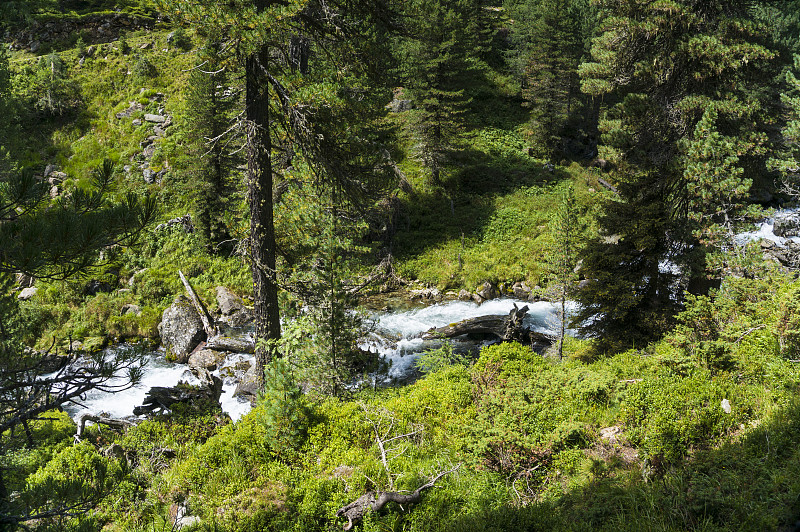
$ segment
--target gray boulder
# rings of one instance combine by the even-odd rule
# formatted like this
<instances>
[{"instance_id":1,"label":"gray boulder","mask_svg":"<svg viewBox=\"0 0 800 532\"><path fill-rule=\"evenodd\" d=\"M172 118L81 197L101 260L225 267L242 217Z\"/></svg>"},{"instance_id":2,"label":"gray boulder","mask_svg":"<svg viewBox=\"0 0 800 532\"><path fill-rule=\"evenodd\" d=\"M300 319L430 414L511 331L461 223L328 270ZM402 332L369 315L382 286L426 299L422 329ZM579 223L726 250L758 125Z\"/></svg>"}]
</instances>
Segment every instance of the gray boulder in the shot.
<instances>
[{"instance_id":1,"label":"gray boulder","mask_svg":"<svg viewBox=\"0 0 800 532\"><path fill-rule=\"evenodd\" d=\"M142 308L135 304L125 304L121 309L120 315L132 314L136 316L141 316L142 312Z\"/></svg>"},{"instance_id":2,"label":"gray boulder","mask_svg":"<svg viewBox=\"0 0 800 532\"><path fill-rule=\"evenodd\" d=\"M531 298L532 292L531 288L524 282L515 282L512 286L512 291L515 298L522 300L528 300Z\"/></svg>"},{"instance_id":3,"label":"gray boulder","mask_svg":"<svg viewBox=\"0 0 800 532\"><path fill-rule=\"evenodd\" d=\"M196 351L189 356L188 361L189 366L193 368L200 368L212 371L216 370L219 364L220 360L224 359L225 354L209 349L203 349Z\"/></svg>"},{"instance_id":4,"label":"gray boulder","mask_svg":"<svg viewBox=\"0 0 800 532\"><path fill-rule=\"evenodd\" d=\"M180 294L171 306L164 311L161 323L157 326L163 344L167 350L168 355L173 355L178 363L187 363L190 354L200 343L206 339L206 333L201 320L188 298Z\"/></svg>"},{"instance_id":5,"label":"gray boulder","mask_svg":"<svg viewBox=\"0 0 800 532\"><path fill-rule=\"evenodd\" d=\"M483 300L488 300L497 298L499 295L496 287L491 283L487 281L475 292Z\"/></svg>"},{"instance_id":6,"label":"gray boulder","mask_svg":"<svg viewBox=\"0 0 800 532\"><path fill-rule=\"evenodd\" d=\"M145 114L144 116L144 120L148 122L159 124L166 122L166 117L162 115L152 114Z\"/></svg>"},{"instance_id":7,"label":"gray boulder","mask_svg":"<svg viewBox=\"0 0 800 532\"><path fill-rule=\"evenodd\" d=\"M233 396L245 399L251 403L251 405L255 405L260 389L258 385L257 377L255 371L255 367L251 367L249 371L243 376L237 385L233 393Z\"/></svg>"},{"instance_id":8,"label":"gray boulder","mask_svg":"<svg viewBox=\"0 0 800 532\"><path fill-rule=\"evenodd\" d=\"M239 328L245 326L253 320L253 314L245 305L243 300L226 287L218 286L216 289L216 299L222 315L221 321L231 327Z\"/></svg>"},{"instance_id":9,"label":"gray boulder","mask_svg":"<svg viewBox=\"0 0 800 532\"><path fill-rule=\"evenodd\" d=\"M28 300L35 296L39 287L33 286L24 289L18 294L17 298L24 301Z\"/></svg>"}]
</instances>

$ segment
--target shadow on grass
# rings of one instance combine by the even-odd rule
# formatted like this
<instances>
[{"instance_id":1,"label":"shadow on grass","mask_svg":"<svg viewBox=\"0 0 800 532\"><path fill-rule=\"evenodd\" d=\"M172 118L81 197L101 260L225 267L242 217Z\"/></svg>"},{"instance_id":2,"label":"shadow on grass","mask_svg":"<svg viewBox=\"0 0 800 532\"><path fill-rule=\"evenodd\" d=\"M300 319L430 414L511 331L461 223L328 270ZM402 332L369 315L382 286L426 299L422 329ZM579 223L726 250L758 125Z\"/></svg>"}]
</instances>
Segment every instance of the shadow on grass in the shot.
<instances>
[{"instance_id":1,"label":"shadow on grass","mask_svg":"<svg viewBox=\"0 0 800 532\"><path fill-rule=\"evenodd\" d=\"M739 439L715 449L698 451L677 467L656 479L644 482L638 470L626 471L600 478L581 488L569 491L558 501L519 507L505 505L491 508L491 501L487 501L487 509L458 517L442 524L438 529L450 531L593 530L626 531L661 530L725 530L793 532L800 529L800 400L773 415L770 420L751 430Z\"/></svg>"},{"instance_id":2,"label":"shadow on grass","mask_svg":"<svg viewBox=\"0 0 800 532\"><path fill-rule=\"evenodd\" d=\"M458 170L446 178L439 189L416 191L410 193L404 206L395 240L395 252L401 257L414 256L450 240L481 235L496 210L494 198L527 187L541 187L570 178L569 172L557 169L551 172L543 167L541 162L531 158L525 153L517 153L512 150L483 151L472 147L467 147L451 155L451 162Z\"/></svg>"}]
</instances>

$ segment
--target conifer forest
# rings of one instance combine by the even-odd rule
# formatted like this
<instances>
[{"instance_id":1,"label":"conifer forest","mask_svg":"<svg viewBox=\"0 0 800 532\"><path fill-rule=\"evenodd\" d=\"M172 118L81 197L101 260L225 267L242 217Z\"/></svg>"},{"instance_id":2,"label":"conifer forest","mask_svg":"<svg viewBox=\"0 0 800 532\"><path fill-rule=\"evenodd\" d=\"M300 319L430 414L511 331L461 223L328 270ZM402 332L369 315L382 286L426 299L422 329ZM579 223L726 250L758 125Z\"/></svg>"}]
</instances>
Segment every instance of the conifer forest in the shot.
<instances>
[{"instance_id":1,"label":"conifer forest","mask_svg":"<svg viewBox=\"0 0 800 532\"><path fill-rule=\"evenodd\" d=\"M193 532L771 531L800 532L800 0L2 0L0 15L0 532Z\"/></svg>"}]
</instances>

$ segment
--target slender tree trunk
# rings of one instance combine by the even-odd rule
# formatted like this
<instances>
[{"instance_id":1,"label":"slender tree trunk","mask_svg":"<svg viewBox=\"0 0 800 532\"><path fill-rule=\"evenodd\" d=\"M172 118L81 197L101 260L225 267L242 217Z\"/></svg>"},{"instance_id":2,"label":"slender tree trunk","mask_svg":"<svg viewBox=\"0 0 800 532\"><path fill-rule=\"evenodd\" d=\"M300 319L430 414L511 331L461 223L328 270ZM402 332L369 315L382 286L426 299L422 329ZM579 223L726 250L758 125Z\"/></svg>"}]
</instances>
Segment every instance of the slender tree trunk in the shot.
<instances>
[{"instance_id":1,"label":"slender tree trunk","mask_svg":"<svg viewBox=\"0 0 800 532\"><path fill-rule=\"evenodd\" d=\"M260 70L268 64L269 49L264 47L246 59L246 113L248 124L248 197L250 212L250 230L251 266L253 279L255 322L257 339L278 340L281 334L279 316L276 268L276 248L273 218L273 176L271 160L271 140L269 128L270 113L269 104L269 87ZM275 352L274 347L260 347L257 343L256 351L257 377L259 386L263 386L263 369Z\"/></svg>"},{"instance_id":2,"label":"slender tree trunk","mask_svg":"<svg viewBox=\"0 0 800 532\"><path fill-rule=\"evenodd\" d=\"M566 329L566 321L567 321L565 308L566 296L566 287L562 285L562 290L560 304L561 307L560 312L560 327L558 343L558 354L559 360L563 360L563 347Z\"/></svg>"}]
</instances>

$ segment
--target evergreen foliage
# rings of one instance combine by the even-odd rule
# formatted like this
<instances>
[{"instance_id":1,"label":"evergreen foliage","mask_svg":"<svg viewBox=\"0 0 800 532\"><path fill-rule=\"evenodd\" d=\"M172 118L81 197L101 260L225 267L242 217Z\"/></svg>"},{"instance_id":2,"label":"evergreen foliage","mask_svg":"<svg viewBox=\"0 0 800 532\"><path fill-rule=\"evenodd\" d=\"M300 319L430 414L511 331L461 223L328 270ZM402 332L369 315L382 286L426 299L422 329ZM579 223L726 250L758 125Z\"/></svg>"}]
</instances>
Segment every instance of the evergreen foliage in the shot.
<instances>
[{"instance_id":1,"label":"evergreen foliage","mask_svg":"<svg viewBox=\"0 0 800 532\"><path fill-rule=\"evenodd\" d=\"M761 259L764 242L717 254L721 287L707 295L682 295L715 251L725 251L746 211L778 172L794 183L798 176L798 69L786 76L797 48L797 1L602 0L505 2L505 10L480 2L430 3L240 0L217 2L170 0L192 22L191 37L220 44L218 51L171 47L169 17L154 30L132 29L127 38L138 55L125 57L124 43L97 43L90 28L80 33L95 52L79 63L80 46L57 55L64 69L19 47L0 48L0 142L12 151L0 159L0 206L0 277L0 528L136 531L173 528L184 509L201 522L190 526L227 532L334 529L343 524L334 511L370 490L390 488L413 491L438 472L462 464L413 506L373 512L359 526L364 530L789 530L800 517L799 407L800 291L795 275ZM104 385L115 369L100 351L88 357L77 382L41 377L50 358L21 347L22 343L58 349L69 331L88 346L116 336L153 335L163 309L182 288L173 273L179 264L205 300L219 283L242 292L264 280L281 285L285 337L268 345L282 356L265 365L264 391L255 409L235 423L210 415L146 421L122 435L92 427L75 446L74 425L58 407L64 391ZM356 346L366 324L354 309L378 259L396 282L456 292L492 280L504 292L521 279L564 309L579 255L588 341L564 337L561 361L513 343L484 348L476 361L446 346L417 359L424 376L410 385L359 390L354 385L376 359ZM232 188L239 176L235 140L217 150L203 138L218 138L238 112L251 136L251 207L275 206L251 228L254 270L266 276L251 279L235 258L214 254L214 239L240 238L246 207ZM100 9L145 9L146 0L0 2L0 22L14 39L27 20L92 19ZM149 203L124 199L128 190L159 194L167 218L184 215L190 202L200 234L173 228L141 231ZM47 282L82 273L100 274L113 264L132 285L87 297L83 282ZM157 148L150 167L171 168L162 183L144 183L136 170L144 138ZM599 10L604 16L591 61L581 67L584 95L576 94L574 72ZM75 84L62 114L33 104L61 81ZM13 274L23 268L39 276L37 297L22 303ZM144 113L174 114L185 100L186 112L154 138ZM69 177L49 196L40 171L47 164L61 165ZM417 109L383 109L400 83ZM84 177L108 154L125 172L102 166L91 191ZM594 118L602 105L602 144L592 167ZM275 218L274 265L260 231ZM152 77L128 76L139 58L156 67ZM145 245L129 253L107 244L131 242L138 231ZM581 238L592 231L597 214L602 234L581 251ZM497 50L516 56L515 73L503 69ZM571 165L545 165L536 157L581 159ZM123 304L144 306L142 316L118 315ZM124 460L103 452L112 441L122 446ZM117 359L134 370L136 352Z\"/></svg>"},{"instance_id":2,"label":"evergreen foliage","mask_svg":"<svg viewBox=\"0 0 800 532\"><path fill-rule=\"evenodd\" d=\"M193 191L197 228L209 249L216 253L229 254L233 248L231 236L225 218L230 219L231 201L236 190L232 173L240 160L234 154L237 150L237 140L231 131L234 111L240 104L237 89L232 85L227 65L222 62L219 54L220 42L209 42L201 51L198 64L192 71L189 78L186 95L186 109L187 133L190 141L189 182Z\"/></svg>"},{"instance_id":3,"label":"evergreen foliage","mask_svg":"<svg viewBox=\"0 0 800 532\"><path fill-rule=\"evenodd\" d=\"M790 113L782 134L782 152L779 157L770 161L772 167L782 174L787 191L794 197L800 196L800 81L796 76L795 72L800 73L800 55L795 55L794 60L794 72L790 70L786 72L786 83L789 90L782 95L782 101Z\"/></svg>"},{"instance_id":4,"label":"evergreen foliage","mask_svg":"<svg viewBox=\"0 0 800 532\"><path fill-rule=\"evenodd\" d=\"M666 332L678 307L686 280L700 274L706 247L725 243L741 217L753 179L762 171L767 140L763 111L767 95L759 87L775 54L761 44L763 29L749 20L749 2L648 2L638 3L606 2L601 35L593 42L593 61L581 65L582 90L597 97L604 96L615 102L607 111L602 125L603 156L619 164L618 180L619 200L607 201L600 225L608 240L595 242L587 250L587 278L597 279L578 295L583 307L579 317L583 332L597 337L601 346L614 349L644 342Z\"/></svg>"},{"instance_id":5,"label":"evergreen foliage","mask_svg":"<svg viewBox=\"0 0 800 532\"><path fill-rule=\"evenodd\" d=\"M511 61L521 76L523 86L522 93L527 105L531 108L531 148L538 157L559 160L570 151L565 143L567 134L565 129L569 120L579 115L578 111L582 106L577 67L583 58L592 29L589 22L593 10L587 1L579 0L545 0L534 2L519 2L514 0L506 3L509 15L514 21L512 28L516 46Z\"/></svg>"},{"instance_id":6,"label":"evergreen foliage","mask_svg":"<svg viewBox=\"0 0 800 532\"><path fill-rule=\"evenodd\" d=\"M60 116L73 111L80 105L81 98L78 84L71 78L66 64L58 54L52 53L40 58L35 66L29 66L24 70L22 78L25 82L25 86L19 88L23 93L25 98L32 107L47 116Z\"/></svg>"},{"instance_id":7,"label":"evergreen foliage","mask_svg":"<svg viewBox=\"0 0 800 532\"><path fill-rule=\"evenodd\" d=\"M403 40L399 48L400 78L415 105L412 128L420 144L419 155L424 165L430 173L432 183L437 186L442 184L442 172L451 156L450 151L455 148L454 138L465 128L465 115L471 100L465 88L476 71L476 61L482 44L480 28L482 4L477 0L459 0L454 2L420 0L405 3L404 14L409 21L407 30L411 37Z\"/></svg>"},{"instance_id":8,"label":"evergreen foliage","mask_svg":"<svg viewBox=\"0 0 800 532\"><path fill-rule=\"evenodd\" d=\"M156 206L152 198L141 199L130 192L119 201L111 202L107 197L113 175L114 164L107 160L93 172L93 189L87 191L77 188L55 200L49 200L47 183L36 178L31 171L16 171L0 176L0 273L23 272L37 278L65 278L86 273L112 263L115 258L115 247L133 245L144 228L155 218Z\"/></svg>"},{"instance_id":9,"label":"evergreen foliage","mask_svg":"<svg viewBox=\"0 0 800 532\"><path fill-rule=\"evenodd\" d=\"M562 193L559 205L551 221L554 244L550 256L550 266L558 285L559 294L557 303L560 308L558 312L558 336L556 349L559 359L563 358L563 350L567 326L570 320L567 314L567 304L575 290L576 272L580 255L580 242L581 236L584 232L580 226L580 221L574 187L568 186Z\"/></svg>"}]
</instances>

